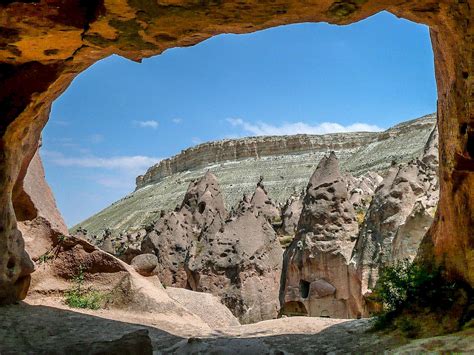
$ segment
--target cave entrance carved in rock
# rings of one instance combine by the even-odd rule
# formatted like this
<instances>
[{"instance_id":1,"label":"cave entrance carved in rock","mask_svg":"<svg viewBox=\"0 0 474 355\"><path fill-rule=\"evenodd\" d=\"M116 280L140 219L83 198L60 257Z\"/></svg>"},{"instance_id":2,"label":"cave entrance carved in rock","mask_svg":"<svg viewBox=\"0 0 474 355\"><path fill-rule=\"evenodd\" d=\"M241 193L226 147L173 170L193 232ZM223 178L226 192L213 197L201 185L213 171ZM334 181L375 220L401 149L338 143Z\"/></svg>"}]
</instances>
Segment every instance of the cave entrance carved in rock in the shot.
<instances>
[{"instance_id":1,"label":"cave entrance carved in rock","mask_svg":"<svg viewBox=\"0 0 474 355\"><path fill-rule=\"evenodd\" d=\"M438 90L438 122L440 138L440 199L435 221L422 244L420 260L444 266L448 276L474 285L474 258L472 232L474 228L474 159L472 150L474 131L473 102L472 17L472 4L468 1L400 1L396 0L328 1L268 1L229 2L159 1L151 4L133 1L62 1L8 2L0 7L3 15L1 19L0 76L3 81L0 91L0 109L3 114L1 121L0 166L0 303L11 303L26 296L32 267L24 250L23 240L16 223L18 215L32 217L32 209L23 192L23 181L29 164L38 148L41 131L47 122L52 102L66 89L75 76L97 61L113 53L135 60L159 54L168 48L192 45L221 33L244 33L285 24L304 22L327 22L335 24L353 23L384 10L430 27L435 60L435 72Z\"/></svg>"}]
</instances>

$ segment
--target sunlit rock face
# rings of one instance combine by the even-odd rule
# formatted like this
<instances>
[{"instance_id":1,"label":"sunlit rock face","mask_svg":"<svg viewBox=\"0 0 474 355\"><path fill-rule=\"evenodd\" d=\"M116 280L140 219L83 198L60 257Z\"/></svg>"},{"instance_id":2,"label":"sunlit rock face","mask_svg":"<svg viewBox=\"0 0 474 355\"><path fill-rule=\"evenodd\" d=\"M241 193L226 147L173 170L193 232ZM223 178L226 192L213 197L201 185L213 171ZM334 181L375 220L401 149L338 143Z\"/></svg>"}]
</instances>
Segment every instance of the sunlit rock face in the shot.
<instances>
[{"instance_id":1,"label":"sunlit rock face","mask_svg":"<svg viewBox=\"0 0 474 355\"><path fill-rule=\"evenodd\" d=\"M362 226L352 259L357 266L358 272L362 282L362 290L363 294L374 287L381 267L407 259L411 261L415 258L422 239L432 224L439 199L439 187L437 175L438 159L437 154L438 136L436 128L432 133L426 145L422 158L414 160L406 164L394 165L389 171L375 193Z\"/></svg>"},{"instance_id":2,"label":"sunlit rock face","mask_svg":"<svg viewBox=\"0 0 474 355\"><path fill-rule=\"evenodd\" d=\"M161 53L168 48L193 45L220 33L243 33L290 23L326 21L337 24L353 23L383 10L390 11L398 16L430 26L434 53L438 94L438 109L440 164L440 198L433 225L423 241L419 258L421 262L444 266L447 278L460 280L474 286L474 250L472 240L474 224L474 120L471 113L474 102L472 93L473 61L472 27L473 9L469 1L440 0L436 2L425 0L310 1L304 2L285 0L270 2L252 0L246 3L171 1L162 2L112 1L5 1L0 6L0 74L2 81L0 92L0 187L0 303L9 303L22 297L31 269L26 263L22 263L24 248L23 238L17 227L17 215L27 215L16 202L15 186L21 186L28 166L36 150L41 132L48 119L51 104L67 87L75 76L97 61L113 53L117 53L136 60Z\"/></svg>"},{"instance_id":3,"label":"sunlit rock face","mask_svg":"<svg viewBox=\"0 0 474 355\"><path fill-rule=\"evenodd\" d=\"M188 283L185 266L195 242L199 241L203 232L214 234L221 228L227 215L218 183L214 175L206 173L204 177L190 184L182 204L179 210L168 213L158 220L142 242L141 251L145 253L154 253L158 258L158 268L157 273L161 281L167 286L186 287Z\"/></svg>"},{"instance_id":4,"label":"sunlit rock face","mask_svg":"<svg viewBox=\"0 0 474 355\"><path fill-rule=\"evenodd\" d=\"M215 234L204 233L197 245L196 251L190 259L188 266L189 285L192 290L212 293L218 295L225 305L229 307L242 323L251 323L276 318L279 310L279 303L278 299L282 257L283 252L281 248L275 232L263 214L259 213L257 209L253 206L243 212L236 218L227 222L220 231Z\"/></svg>"},{"instance_id":5,"label":"sunlit rock face","mask_svg":"<svg viewBox=\"0 0 474 355\"><path fill-rule=\"evenodd\" d=\"M279 210L266 193L262 182L258 185L252 198L245 197L237 210L229 216L224 206L222 195L216 177L208 172L200 179L191 183L180 208L161 217L146 235L142 243L140 252L156 254L158 264L154 272L164 285L184 288L216 295L242 322L247 323L276 318L279 308L278 296L282 257L282 251L276 234L268 221L279 216Z\"/></svg>"},{"instance_id":6,"label":"sunlit rock face","mask_svg":"<svg viewBox=\"0 0 474 355\"><path fill-rule=\"evenodd\" d=\"M350 256L358 234L358 225L347 187L347 183L340 172L337 157L332 153L327 157L322 159L309 182L303 202L303 207L298 224L296 237L285 253L284 260L284 267L282 279L285 283L282 288L281 300L282 304L282 314L295 314L294 307L296 303L302 305L303 313L312 316L317 316L341 318L351 318L362 316L363 312L360 295L360 285L357 281L353 267L350 263Z\"/></svg>"}]
</instances>

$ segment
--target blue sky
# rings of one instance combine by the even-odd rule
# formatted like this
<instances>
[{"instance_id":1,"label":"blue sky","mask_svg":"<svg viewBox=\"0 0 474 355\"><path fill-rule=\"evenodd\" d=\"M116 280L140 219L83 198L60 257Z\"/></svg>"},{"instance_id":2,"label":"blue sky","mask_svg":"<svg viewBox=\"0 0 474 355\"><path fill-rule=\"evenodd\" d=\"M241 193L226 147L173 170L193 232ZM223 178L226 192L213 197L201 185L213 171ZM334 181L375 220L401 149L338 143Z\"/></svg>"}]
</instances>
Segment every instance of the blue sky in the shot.
<instances>
[{"instance_id":1,"label":"blue sky","mask_svg":"<svg viewBox=\"0 0 474 355\"><path fill-rule=\"evenodd\" d=\"M321 133L361 130L381 130L399 122L435 111L437 94L434 78L433 55L427 27L399 19L388 13L382 13L356 24L338 27L326 24L302 24L279 27L246 35L219 35L193 47L172 49L159 56L144 60L141 64L116 56L109 57L97 63L76 78L68 89L53 105L50 121L44 131L42 153L47 177L67 224L71 226L99 211L134 189L134 178L162 158L171 156L188 147L206 141L225 138L268 134Z\"/></svg>"}]
</instances>

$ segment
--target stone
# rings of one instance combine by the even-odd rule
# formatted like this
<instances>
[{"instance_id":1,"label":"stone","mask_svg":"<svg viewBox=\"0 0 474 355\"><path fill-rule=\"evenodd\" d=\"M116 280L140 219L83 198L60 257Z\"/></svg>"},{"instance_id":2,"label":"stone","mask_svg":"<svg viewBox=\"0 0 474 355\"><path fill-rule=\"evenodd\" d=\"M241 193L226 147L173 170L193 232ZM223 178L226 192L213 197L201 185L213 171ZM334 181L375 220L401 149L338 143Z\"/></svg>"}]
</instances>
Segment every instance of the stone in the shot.
<instances>
[{"instance_id":1,"label":"stone","mask_svg":"<svg viewBox=\"0 0 474 355\"><path fill-rule=\"evenodd\" d=\"M46 181L44 169L38 149L34 155L28 167L23 183L21 195L17 200L23 200L24 205L29 204L29 208L24 207L20 209L17 204L17 210L22 210L17 215L18 221L25 221L32 220L37 217L41 217L49 221L51 227L64 235L68 235L68 229L58 209L51 189ZM28 210L28 215L24 215L26 210Z\"/></svg>"},{"instance_id":2,"label":"stone","mask_svg":"<svg viewBox=\"0 0 474 355\"><path fill-rule=\"evenodd\" d=\"M303 208L303 204L304 192L300 195L294 195L289 198L285 204L282 209L282 226L279 234L293 236L296 234L298 222L300 218L301 212Z\"/></svg>"},{"instance_id":3,"label":"stone","mask_svg":"<svg viewBox=\"0 0 474 355\"><path fill-rule=\"evenodd\" d=\"M256 209L250 208L233 220L226 222L222 229L215 233L204 233L197 242L195 252L191 253L187 268L189 286L192 290L211 293L219 297L222 301L243 324L276 318L279 307L278 298L281 269L282 251L275 232L264 216L258 213Z\"/></svg>"},{"instance_id":4,"label":"stone","mask_svg":"<svg viewBox=\"0 0 474 355\"><path fill-rule=\"evenodd\" d=\"M257 213L261 214L271 223L275 221L280 220L281 212L279 208L269 196L263 184L263 176L257 185L257 187L249 203L256 209Z\"/></svg>"},{"instance_id":5,"label":"stone","mask_svg":"<svg viewBox=\"0 0 474 355\"><path fill-rule=\"evenodd\" d=\"M139 355L153 354L153 349L151 340L146 329L140 329L124 335L118 339L107 341L101 341L84 344L79 352L76 345L75 345L63 350L69 354L78 354L86 352L89 354L121 354L125 355L128 354L141 354Z\"/></svg>"},{"instance_id":6,"label":"stone","mask_svg":"<svg viewBox=\"0 0 474 355\"><path fill-rule=\"evenodd\" d=\"M156 255L158 264L155 270L163 285L190 289L194 291L210 293L218 297L241 321L246 323L275 318L278 312L278 294L282 251L275 233L268 220L277 216L267 214L274 205L265 193L262 184L257 185L253 200L245 196L233 215L229 218L217 180L213 174L207 172L201 179L191 182L180 208L163 216L146 236L142 244L142 252Z\"/></svg>"},{"instance_id":7,"label":"stone","mask_svg":"<svg viewBox=\"0 0 474 355\"><path fill-rule=\"evenodd\" d=\"M218 297L211 294L193 291L181 288L166 287L166 291L171 298L198 316L209 325L212 329L220 329L233 326L239 326L240 324L238 320L227 307L222 304Z\"/></svg>"},{"instance_id":8,"label":"stone","mask_svg":"<svg viewBox=\"0 0 474 355\"><path fill-rule=\"evenodd\" d=\"M218 178L226 209L231 210L240 202L243 194L249 195L249 202L255 192L254 184L263 176L265 192L277 207L284 205L291 196L305 189L306 185L318 162L330 148L334 148L340 162L341 170L359 178L362 190L367 191L365 183L371 183L372 176L377 172L381 174L389 168L393 158L400 162L407 162L421 155L425 144L435 124L436 115L432 114L397 125L382 132L364 132L318 135L307 135L252 137L204 143L188 149L169 159L174 162L168 170L165 160L149 168L143 185L138 184L136 190L95 215L73 227L73 231L80 227L86 228L91 234L97 234L109 227L114 235L135 233L139 229L154 223L160 218L161 210L172 211L176 205L181 205L188 187L184 180L200 179L208 170ZM228 150L235 150L234 154L226 154Z\"/></svg>"},{"instance_id":9,"label":"stone","mask_svg":"<svg viewBox=\"0 0 474 355\"><path fill-rule=\"evenodd\" d=\"M143 239L141 250L145 253L154 253L158 259L157 273L161 281L167 286L187 287L187 278L185 268L185 264L194 241L198 239L202 231L212 234L221 228L227 214L217 180L213 174L207 172L202 178L190 183L187 193L179 209L164 215L154 226L152 231Z\"/></svg>"},{"instance_id":10,"label":"stone","mask_svg":"<svg viewBox=\"0 0 474 355\"><path fill-rule=\"evenodd\" d=\"M140 274L143 276L152 276L157 274L156 269L158 266L158 258L153 254L140 254L133 258L131 262L131 266Z\"/></svg>"}]
</instances>

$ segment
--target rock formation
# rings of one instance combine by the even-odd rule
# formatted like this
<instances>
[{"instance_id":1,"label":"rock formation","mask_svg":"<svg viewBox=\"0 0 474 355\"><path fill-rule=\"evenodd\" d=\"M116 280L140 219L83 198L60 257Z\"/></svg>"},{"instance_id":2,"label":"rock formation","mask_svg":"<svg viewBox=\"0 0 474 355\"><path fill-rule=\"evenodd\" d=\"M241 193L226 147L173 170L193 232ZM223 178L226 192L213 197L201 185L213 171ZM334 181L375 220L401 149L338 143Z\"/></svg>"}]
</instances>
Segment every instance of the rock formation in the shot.
<instances>
[{"instance_id":1,"label":"rock formation","mask_svg":"<svg viewBox=\"0 0 474 355\"><path fill-rule=\"evenodd\" d=\"M220 298L240 320L247 323L276 317L279 308L278 295L282 251L275 233L268 221L279 217L279 210L266 193L263 184L259 183L252 198L244 197L240 205L229 218L227 213L216 177L208 171L200 180L191 182L180 208L161 217L153 226L142 242L141 252L156 254L158 265L152 269L152 264L140 273L156 273L164 285L191 289L196 291L212 293ZM144 262L144 255L139 255L131 261L132 265Z\"/></svg>"},{"instance_id":2,"label":"rock formation","mask_svg":"<svg viewBox=\"0 0 474 355\"><path fill-rule=\"evenodd\" d=\"M406 259L413 260L416 254L422 239L432 224L438 202L439 190L437 175L437 144L438 138L436 128L432 133L426 145L422 159L418 159L405 164L393 165L375 192L360 233L352 258L357 267L362 284L364 294L375 285L378 278L378 272L383 265Z\"/></svg>"},{"instance_id":3,"label":"rock formation","mask_svg":"<svg viewBox=\"0 0 474 355\"><path fill-rule=\"evenodd\" d=\"M358 232L358 225L353 207L349 199L349 194L346 181L341 175L336 155L332 152L328 157L324 157L318 165L308 184L302 210L297 229L297 234L291 245L285 252L282 278L283 282L281 295L282 309L282 314L298 314L315 316L345 318L362 316L363 307L358 296L361 289L356 278L352 277L353 273L350 257Z\"/></svg>"},{"instance_id":4,"label":"rock formation","mask_svg":"<svg viewBox=\"0 0 474 355\"><path fill-rule=\"evenodd\" d=\"M271 4L258 1L250 1L244 5L240 3L172 1L147 3L132 1L118 2L86 1L7 1L2 3L0 53L2 85L0 92L0 107L2 114L0 131L0 303L9 303L20 298L32 270L27 263L23 263L24 249L22 237L18 229L16 216L26 212L20 207L13 209L21 190L27 168L38 146L41 131L48 120L51 104L67 87L78 73L113 52L135 60L159 54L169 48L192 45L221 33L242 33L292 23L314 21L325 21L336 24L350 24L385 10L404 18L430 26L433 46L438 94L438 118L440 137L440 199L433 226L423 241L420 261L445 267L447 278L461 280L472 286L474 282L474 259L472 255L472 232L474 226L474 126L471 109L473 104L472 85L473 68L472 59L472 7L469 2L413 0L404 1L390 0L344 1L300 3L282 0Z\"/></svg>"},{"instance_id":5,"label":"rock formation","mask_svg":"<svg viewBox=\"0 0 474 355\"><path fill-rule=\"evenodd\" d=\"M158 259L158 275L161 281L167 286L186 287L187 281L185 266L188 259L190 250L196 241L200 240L202 233L210 233L211 235L221 228L227 213L225 209L218 183L214 175L207 172L203 178L191 183L179 210L168 213L158 220L151 232L147 234L142 243L141 250L145 253L154 253Z\"/></svg>"},{"instance_id":6,"label":"rock formation","mask_svg":"<svg viewBox=\"0 0 474 355\"><path fill-rule=\"evenodd\" d=\"M196 251L188 264L188 281L191 288L196 291L208 292L218 295L225 305L229 307L242 323L250 323L277 317L279 306L278 297L281 268L282 252L276 234L264 215L253 206L240 214L237 218L226 223L221 230L214 234L204 233L198 243Z\"/></svg>"},{"instance_id":7,"label":"rock formation","mask_svg":"<svg viewBox=\"0 0 474 355\"><path fill-rule=\"evenodd\" d=\"M383 132L363 132L336 134L263 137L252 137L205 143L188 149L173 157L148 169L146 183L137 185L137 190L71 229L75 231L81 227L87 229L89 234L100 236L105 229L110 229L114 235L132 235L158 219L162 210L170 211L182 202L190 181L199 179L209 170L218 178L225 205L229 210L239 202L243 194L252 196L255 184L263 175L266 193L278 205L283 205L291 195L304 189L319 160L330 150L336 151L342 171L358 177L365 174L374 173L388 169L392 160L406 162L420 156L424 146L435 123L435 115L428 115L417 119L401 123ZM176 167L162 174L160 172L168 160L176 162ZM227 154L227 149L236 150L235 154Z\"/></svg>"},{"instance_id":8,"label":"rock formation","mask_svg":"<svg viewBox=\"0 0 474 355\"><path fill-rule=\"evenodd\" d=\"M280 234L290 236L294 236L296 233L298 224L303 206L304 192L299 195L295 194L290 197L282 208L282 225L279 231Z\"/></svg>"}]
</instances>

